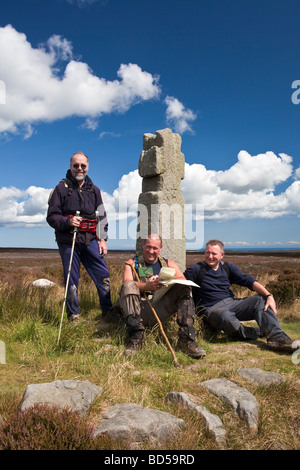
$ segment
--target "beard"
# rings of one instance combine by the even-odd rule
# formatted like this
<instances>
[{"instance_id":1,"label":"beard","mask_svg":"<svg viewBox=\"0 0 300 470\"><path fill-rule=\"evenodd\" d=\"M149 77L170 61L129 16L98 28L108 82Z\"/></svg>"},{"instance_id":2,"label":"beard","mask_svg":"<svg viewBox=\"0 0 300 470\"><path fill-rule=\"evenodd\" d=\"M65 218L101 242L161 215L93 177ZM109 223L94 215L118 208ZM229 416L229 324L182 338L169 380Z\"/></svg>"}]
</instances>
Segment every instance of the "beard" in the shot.
<instances>
[{"instance_id":1,"label":"beard","mask_svg":"<svg viewBox=\"0 0 300 470\"><path fill-rule=\"evenodd\" d=\"M85 179L85 174L79 174L75 176L75 178L77 181L81 181Z\"/></svg>"},{"instance_id":2,"label":"beard","mask_svg":"<svg viewBox=\"0 0 300 470\"><path fill-rule=\"evenodd\" d=\"M81 173L77 173L73 171L71 171L72 176L79 182L84 180L86 176L87 172Z\"/></svg>"}]
</instances>

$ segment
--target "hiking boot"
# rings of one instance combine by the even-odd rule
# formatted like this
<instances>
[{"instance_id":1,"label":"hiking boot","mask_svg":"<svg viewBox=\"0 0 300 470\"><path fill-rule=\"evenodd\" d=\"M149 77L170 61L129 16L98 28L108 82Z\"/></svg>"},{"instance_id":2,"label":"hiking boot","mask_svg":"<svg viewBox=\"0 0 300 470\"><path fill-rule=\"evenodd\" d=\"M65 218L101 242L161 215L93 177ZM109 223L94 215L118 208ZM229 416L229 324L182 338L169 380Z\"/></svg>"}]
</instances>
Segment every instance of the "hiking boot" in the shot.
<instances>
[{"instance_id":1,"label":"hiking boot","mask_svg":"<svg viewBox=\"0 0 300 470\"><path fill-rule=\"evenodd\" d=\"M139 351L142 347L142 340L129 340L129 341L126 348L124 352L124 356L128 356L133 355L139 352Z\"/></svg>"},{"instance_id":2,"label":"hiking boot","mask_svg":"<svg viewBox=\"0 0 300 470\"><path fill-rule=\"evenodd\" d=\"M189 339L179 339L177 344L177 348L176 349L190 356L190 357L198 359L199 358L203 358L207 355L206 354L205 350L200 347L196 342L196 341Z\"/></svg>"},{"instance_id":3,"label":"hiking boot","mask_svg":"<svg viewBox=\"0 0 300 470\"><path fill-rule=\"evenodd\" d=\"M271 349L279 351L284 351L291 352L296 348L294 344L297 342L293 342L291 338L283 332L282 333L275 335L267 340L267 346Z\"/></svg>"},{"instance_id":4,"label":"hiking boot","mask_svg":"<svg viewBox=\"0 0 300 470\"><path fill-rule=\"evenodd\" d=\"M127 331L129 336L129 340L128 344L124 353L125 356L137 353L141 349L144 336L144 328L142 320L139 314L131 314L126 316L125 323L127 327Z\"/></svg>"},{"instance_id":5,"label":"hiking boot","mask_svg":"<svg viewBox=\"0 0 300 470\"><path fill-rule=\"evenodd\" d=\"M79 314L73 314L68 317L68 321L72 323L77 324L79 323Z\"/></svg>"}]
</instances>

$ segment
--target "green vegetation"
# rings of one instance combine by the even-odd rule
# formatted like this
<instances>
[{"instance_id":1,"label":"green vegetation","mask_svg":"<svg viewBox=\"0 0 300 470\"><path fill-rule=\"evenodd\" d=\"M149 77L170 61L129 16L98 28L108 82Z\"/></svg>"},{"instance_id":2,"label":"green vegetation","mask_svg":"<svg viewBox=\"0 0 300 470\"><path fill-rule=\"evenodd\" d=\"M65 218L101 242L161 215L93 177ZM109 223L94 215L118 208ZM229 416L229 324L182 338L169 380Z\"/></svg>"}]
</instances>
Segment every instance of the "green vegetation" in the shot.
<instances>
[{"instance_id":1,"label":"green vegetation","mask_svg":"<svg viewBox=\"0 0 300 470\"><path fill-rule=\"evenodd\" d=\"M0 428L0 450L93 450L95 441L93 438L93 428L89 425L80 417L78 413L67 409L61 410L59 408L36 404L31 408L21 411L17 411L11 415L9 421Z\"/></svg>"},{"instance_id":2,"label":"green vegetation","mask_svg":"<svg viewBox=\"0 0 300 470\"><path fill-rule=\"evenodd\" d=\"M64 379L87 380L102 387L103 392L93 405L86 421L74 416L57 420L61 425L59 432L66 433L77 449L79 433L86 431L85 448L126 449L126 445L100 440L90 442L89 429L99 423L99 414L106 406L126 402L133 402L145 407L167 411L185 420L186 428L175 442L169 442L167 449L188 450L217 449L216 443L206 430L202 419L179 405L167 404L165 398L169 391L181 391L198 396L200 402L210 410L220 416L228 432L226 449L279 449L299 449L299 364L294 364L291 355L269 351L264 339L246 342L232 341L208 329L204 329L200 319L196 320L198 342L208 353L204 360L196 361L180 353L176 353L181 368L174 368L171 354L158 327L147 331L144 347L140 353L129 360L123 354L127 338L123 323L105 323L101 318L96 291L87 274L82 270L80 287L81 321L78 325L70 324L64 319L59 345L57 340L64 293L60 261L50 255L45 259L38 259L28 267L28 259L1 269L0 296L0 339L6 344L6 364L0 364L0 414L5 420L4 432L6 436L13 431L19 418L18 412L26 386L31 383L41 383ZM299 262L289 260L289 272L284 273L280 266L287 260L277 258L272 260L245 258L242 267L257 276L263 284L273 283L272 292L276 295L286 278L293 296L280 301L279 320L285 332L294 339L300 339L300 310L298 266ZM250 390L256 397L261 407L259 432L251 436L246 424L235 413L205 390L196 386L199 382L217 377L225 377ZM239 376L236 370L241 367L256 367L283 374L287 380L282 384L270 387L257 387ZM111 275L113 300L117 299L118 290L121 284L122 262L108 258ZM166 333L174 349L177 341L177 328L175 319L165 325ZM55 281L57 286L49 289L34 288L30 282L41 277ZM54 448L57 444L43 431L40 441L36 435L31 435L31 441L47 447ZM42 422L52 422L52 411L41 409ZM75 419L74 424L64 428L62 422ZM27 423L31 423L34 415L29 415ZM0 449L4 441L0 434ZM22 421L23 429L28 425ZM238 294L246 294L240 290Z\"/></svg>"}]
</instances>

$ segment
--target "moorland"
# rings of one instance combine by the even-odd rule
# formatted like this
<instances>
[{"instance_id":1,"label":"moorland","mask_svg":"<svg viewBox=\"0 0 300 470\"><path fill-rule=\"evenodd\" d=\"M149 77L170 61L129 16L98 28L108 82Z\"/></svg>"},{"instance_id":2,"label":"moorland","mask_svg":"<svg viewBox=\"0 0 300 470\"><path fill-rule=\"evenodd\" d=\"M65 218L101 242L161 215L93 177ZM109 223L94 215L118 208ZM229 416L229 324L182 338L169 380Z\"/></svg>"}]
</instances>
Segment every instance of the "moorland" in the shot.
<instances>
[{"instance_id":1,"label":"moorland","mask_svg":"<svg viewBox=\"0 0 300 470\"><path fill-rule=\"evenodd\" d=\"M147 331L144 347L139 354L128 360L123 353L127 338L123 322L109 323L103 321L94 285L83 268L79 288L81 315L81 322L75 326L64 320L59 345L57 339L64 295L64 290L60 257L57 250L0 248L0 338L6 345L6 364L0 364L0 414L6 421L19 408L26 386L31 383L40 383L63 379L89 380L103 388L103 393L91 408L88 419L92 425L98 422L100 413L106 406L118 403L131 402L147 407L169 412L184 419L187 427L180 437L161 449L180 450L212 450L220 448L206 429L203 420L192 412L164 401L167 393L175 390L197 395L201 403L214 413L218 414L229 431L225 449L242 450L299 450L300 437L299 398L299 361L292 358L291 354L273 352L267 348L265 338L246 342L230 340L223 335L205 328L200 318L196 318L197 340L207 353L205 360L196 361L178 352L177 357L181 367L175 368L172 362L172 356L158 327ZM300 250L268 251L229 251L225 258L253 275L273 293L278 305L278 318L284 331L295 340L300 338ZM260 420L258 434L250 435L246 424L227 406L197 386L198 382L223 376L246 388L254 394L260 405ZM246 381L236 373L239 367L255 367L282 374L285 379L284 383L270 387L258 387ZM110 251L106 257L110 272L113 301L117 299L122 277L124 262L134 253L129 251ZM176 345L177 331L175 318L165 325L165 330L172 346ZM48 290L33 287L32 282L40 278L51 280L56 285ZM187 266L204 258L202 252L187 252ZM252 295L249 291L233 286L237 296ZM110 449L126 449L125 444L110 443Z\"/></svg>"}]
</instances>

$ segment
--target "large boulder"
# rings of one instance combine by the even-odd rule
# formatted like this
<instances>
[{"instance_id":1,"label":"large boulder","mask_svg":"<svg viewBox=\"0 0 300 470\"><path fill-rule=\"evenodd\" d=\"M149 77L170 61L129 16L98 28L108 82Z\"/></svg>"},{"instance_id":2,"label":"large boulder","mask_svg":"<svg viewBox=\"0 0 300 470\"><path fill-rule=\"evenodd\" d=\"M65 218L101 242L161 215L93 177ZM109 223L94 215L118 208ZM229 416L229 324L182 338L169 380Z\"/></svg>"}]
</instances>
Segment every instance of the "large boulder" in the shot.
<instances>
[{"instance_id":1,"label":"large boulder","mask_svg":"<svg viewBox=\"0 0 300 470\"><path fill-rule=\"evenodd\" d=\"M73 411L77 411L82 415L87 414L93 402L102 391L102 389L88 381L66 380L53 381L55 382L36 384L29 384L26 388L21 406L21 411L27 408L31 407L35 404L46 404L60 407L61 408L67 407Z\"/></svg>"},{"instance_id":2,"label":"large boulder","mask_svg":"<svg viewBox=\"0 0 300 470\"><path fill-rule=\"evenodd\" d=\"M174 416L169 413L156 410L149 409L133 403L123 403L108 407L102 414L100 426L95 431L95 436L102 435L108 435L112 440L125 441L131 449L140 449L142 445L147 443L154 447L157 444L161 444L175 437L184 424L184 421Z\"/></svg>"}]
</instances>

